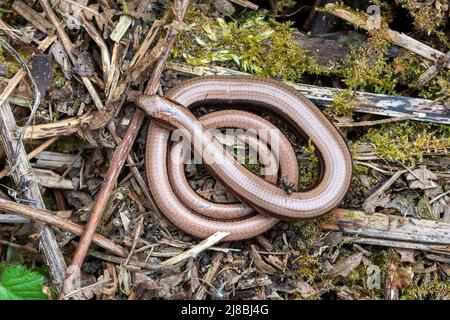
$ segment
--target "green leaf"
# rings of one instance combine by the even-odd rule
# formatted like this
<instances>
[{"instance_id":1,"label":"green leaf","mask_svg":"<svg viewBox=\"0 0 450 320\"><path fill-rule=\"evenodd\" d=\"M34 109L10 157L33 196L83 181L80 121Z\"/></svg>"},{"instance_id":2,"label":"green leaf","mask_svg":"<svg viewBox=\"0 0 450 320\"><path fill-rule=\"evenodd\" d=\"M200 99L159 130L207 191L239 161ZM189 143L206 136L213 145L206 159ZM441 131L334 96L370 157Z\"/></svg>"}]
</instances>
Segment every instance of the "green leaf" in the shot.
<instances>
[{"instance_id":1,"label":"green leaf","mask_svg":"<svg viewBox=\"0 0 450 320\"><path fill-rule=\"evenodd\" d=\"M28 270L22 266L18 265L14 266L5 267L0 280L0 300L45 300L49 298L43 293L43 283L44 277L37 273Z\"/></svg>"}]
</instances>

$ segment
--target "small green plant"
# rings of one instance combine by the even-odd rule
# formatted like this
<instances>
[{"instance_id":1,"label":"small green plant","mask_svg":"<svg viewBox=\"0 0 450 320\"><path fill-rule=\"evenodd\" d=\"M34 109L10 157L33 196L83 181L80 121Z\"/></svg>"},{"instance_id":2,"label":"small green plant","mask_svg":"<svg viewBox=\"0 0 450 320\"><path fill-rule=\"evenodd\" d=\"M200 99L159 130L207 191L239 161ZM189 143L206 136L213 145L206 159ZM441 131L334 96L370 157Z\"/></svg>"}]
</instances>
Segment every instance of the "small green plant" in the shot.
<instances>
[{"instance_id":1,"label":"small green plant","mask_svg":"<svg viewBox=\"0 0 450 320\"><path fill-rule=\"evenodd\" d=\"M44 277L37 272L31 271L20 265L15 265L11 266L0 266L0 300L46 300L48 299L47 295L43 293L44 287Z\"/></svg>"},{"instance_id":2,"label":"small green plant","mask_svg":"<svg viewBox=\"0 0 450 320\"><path fill-rule=\"evenodd\" d=\"M243 71L263 76L293 81L299 80L303 73L318 74L326 74L331 71L320 66L306 54L294 39L294 29L291 23L279 23L267 17L264 12L253 13L245 19L228 22L221 18L213 19L202 14L195 5L191 5L186 15L187 30L179 35L178 40L171 53L173 59L181 59L193 66L205 66L213 63L228 67L234 66Z\"/></svg>"},{"instance_id":3,"label":"small green plant","mask_svg":"<svg viewBox=\"0 0 450 320\"><path fill-rule=\"evenodd\" d=\"M369 143L373 145L378 155L389 161L400 161L405 164L414 165L418 162L422 162L424 154L429 153L447 153L450 147L450 143L449 126L443 125L426 124L408 121L403 123L395 123L382 125L378 128L370 129L366 135L360 141Z\"/></svg>"}]
</instances>

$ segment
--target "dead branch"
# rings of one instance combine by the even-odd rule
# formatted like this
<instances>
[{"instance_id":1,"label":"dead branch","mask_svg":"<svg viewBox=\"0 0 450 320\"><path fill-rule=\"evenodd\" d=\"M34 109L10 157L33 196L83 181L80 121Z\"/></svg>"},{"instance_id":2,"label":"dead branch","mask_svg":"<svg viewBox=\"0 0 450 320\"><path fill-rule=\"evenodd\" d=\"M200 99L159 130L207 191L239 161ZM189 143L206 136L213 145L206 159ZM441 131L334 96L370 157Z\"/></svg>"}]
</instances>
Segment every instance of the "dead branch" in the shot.
<instances>
[{"instance_id":1,"label":"dead branch","mask_svg":"<svg viewBox=\"0 0 450 320\"><path fill-rule=\"evenodd\" d=\"M212 246L220 241L224 238L230 234L226 232L217 232L199 243L199 244L184 252L176 256L162 262L161 264L165 266L175 265L183 261L196 256L201 252Z\"/></svg>"},{"instance_id":2,"label":"dead branch","mask_svg":"<svg viewBox=\"0 0 450 320\"><path fill-rule=\"evenodd\" d=\"M39 208L35 208L0 198L0 210L13 214L28 218L34 221L38 221L68 231L77 235L81 235L83 231L83 227L77 224L59 217L46 210ZM125 257L128 255L123 248L112 241L100 235L94 234L93 241L99 246L121 257Z\"/></svg>"},{"instance_id":3,"label":"dead branch","mask_svg":"<svg viewBox=\"0 0 450 320\"><path fill-rule=\"evenodd\" d=\"M394 216L377 213L370 215L360 211L355 211L343 209L337 209L333 211L333 222L326 222L322 227L327 230L341 231L346 234L356 236L352 241L360 243L401 248L415 249L443 254L450 255L450 224L431 220L409 218L398 216Z\"/></svg>"},{"instance_id":4,"label":"dead branch","mask_svg":"<svg viewBox=\"0 0 450 320\"><path fill-rule=\"evenodd\" d=\"M20 15L39 30L44 33L48 35L53 35L55 30L54 26L37 12L23 2L19 0L15 0L13 4L12 3L12 8Z\"/></svg>"},{"instance_id":5,"label":"dead branch","mask_svg":"<svg viewBox=\"0 0 450 320\"><path fill-rule=\"evenodd\" d=\"M430 100L400 96L395 96L379 94L375 94L357 91L353 101L355 107L354 111L391 117L409 118L412 120L435 123L446 124L450 124L450 116L444 103ZM300 92L319 106L329 106L333 102L334 96L342 92L342 89L314 86L313 85L299 84L286 81L285 83ZM209 75L249 75L246 73L221 67L192 67L185 64L173 63L168 63L167 67L177 71L192 75L202 76Z\"/></svg>"}]
</instances>

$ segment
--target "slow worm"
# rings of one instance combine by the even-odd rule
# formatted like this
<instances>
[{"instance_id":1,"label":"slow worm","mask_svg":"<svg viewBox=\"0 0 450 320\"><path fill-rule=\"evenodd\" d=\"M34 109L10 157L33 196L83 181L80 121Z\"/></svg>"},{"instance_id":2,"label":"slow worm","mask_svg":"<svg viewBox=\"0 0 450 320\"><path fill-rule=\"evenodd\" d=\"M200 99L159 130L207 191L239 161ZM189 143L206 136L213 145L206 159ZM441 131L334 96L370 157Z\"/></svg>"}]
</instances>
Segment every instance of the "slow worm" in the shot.
<instances>
[{"instance_id":1,"label":"slow worm","mask_svg":"<svg viewBox=\"0 0 450 320\"><path fill-rule=\"evenodd\" d=\"M341 202L348 190L351 180L352 162L348 146L338 131L316 106L295 90L277 81L258 77L245 77L212 76L196 78L184 81L169 91L165 97L141 95L137 98L136 104L155 120L150 122L148 133L146 151L146 168L149 187L155 202L164 215L178 227L191 235L203 238L207 237L218 231L226 231L230 233L225 241L251 238L268 230L276 224L278 219L289 220L306 219L319 217L334 209ZM310 138L317 149L321 160L320 180L310 189L297 191L290 194L278 186L253 173L235 160L205 126L211 128L223 127L256 126L254 121L265 127L262 118L248 116L241 124L237 125L238 111L223 111L215 120L217 124L207 124L208 116L200 121L190 111L200 106L245 109L271 113L287 122L297 133ZM215 215L214 210L206 212L196 211L196 200L189 202L185 198L192 197L174 184L182 181L182 177L174 175L181 170L174 167L173 163L180 153L176 148L170 152L170 134L173 129L180 129L187 133L193 142L194 152L200 155L208 171L239 199L246 204L238 206L241 213L226 211ZM279 152L280 170L291 173L296 170L298 179L298 166L294 165L289 151ZM251 216L247 205L259 213ZM279 145L286 146L285 141Z\"/></svg>"}]
</instances>

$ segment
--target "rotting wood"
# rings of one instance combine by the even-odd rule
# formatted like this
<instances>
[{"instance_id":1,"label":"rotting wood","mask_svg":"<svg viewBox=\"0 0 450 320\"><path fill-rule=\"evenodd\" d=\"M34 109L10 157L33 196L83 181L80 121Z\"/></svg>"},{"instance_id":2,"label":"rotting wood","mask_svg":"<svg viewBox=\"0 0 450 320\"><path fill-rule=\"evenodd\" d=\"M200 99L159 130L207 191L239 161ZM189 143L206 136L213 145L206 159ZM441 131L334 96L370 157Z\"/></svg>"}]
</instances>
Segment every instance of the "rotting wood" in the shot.
<instances>
[{"instance_id":1,"label":"rotting wood","mask_svg":"<svg viewBox=\"0 0 450 320\"><path fill-rule=\"evenodd\" d=\"M137 260L130 259L128 262L128 266L132 266L137 267L144 269L153 271L162 270L167 270L175 268L179 266L180 265L176 265L164 266L160 264L148 263L149 262L135 261ZM105 261L115 263L123 266L126 260L127 259L105 254L97 251L91 250L88 253L89 255Z\"/></svg>"},{"instance_id":2,"label":"rotting wood","mask_svg":"<svg viewBox=\"0 0 450 320\"><path fill-rule=\"evenodd\" d=\"M434 101L425 99L369 93L357 91L353 100L354 106L354 111L391 117L409 117L411 120L444 124L450 124L450 115L446 106L443 102ZM343 91L343 89L313 86L314 85L299 84L286 81L285 83L304 95L318 105L323 107L330 106L335 96ZM186 74L199 76L212 75L250 75L246 73L221 67L191 67L185 64L175 63L168 63L167 67Z\"/></svg>"},{"instance_id":3,"label":"rotting wood","mask_svg":"<svg viewBox=\"0 0 450 320\"><path fill-rule=\"evenodd\" d=\"M369 215L363 212L343 209L337 209L332 212L332 222L327 222L322 225L323 229L328 230L340 231L346 234L355 236L354 242L361 243L385 246L414 249L433 252L450 254L450 223L440 222L432 220L416 219L407 217L388 215L377 213Z\"/></svg>"},{"instance_id":4,"label":"rotting wood","mask_svg":"<svg viewBox=\"0 0 450 320\"><path fill-rule=\"evenodd\" d=\"M413 242L394 240L390 240L374 238L364 237L345 238L347 242L369 245L388 247L395 248L421 251L435 253L435 254L450 255L450 246L446 245L442 245L426 244Z\"/></svg>"},{"instance_id":5,"label":"rotting wood","mask_svg":"<svg viewBox=\"0 0 450 320\"><path fill-rule=\"evenodd\" d=\"M76 133L80 130L85 126L87 126L92 119L92 114L86 114L79 116L62 120L52 123L36 125L32 125L26 128L23 136L24 140L39 140L54 137L67 136Z\"/></svg>"},{"instance_id":6,"label":"rotting wood","mask_svg":"<svg viewBox=\"0 0 450 320\"><path fill-rule=\"evenodd\" d=\"M299 45L306 54L321 66L328 68L336 68L342 65L348 54L350 53L351 49L350 39L363 42L365 41L366 37L355 32L339 32L316 36L310 36L296 31L293 35L293 41Z\"/></svg>"}]
</instances>

